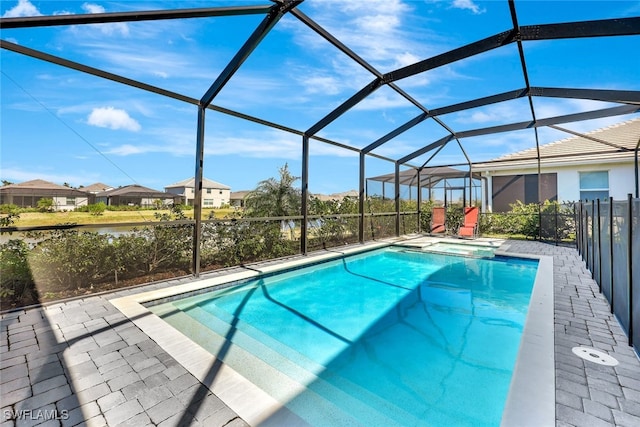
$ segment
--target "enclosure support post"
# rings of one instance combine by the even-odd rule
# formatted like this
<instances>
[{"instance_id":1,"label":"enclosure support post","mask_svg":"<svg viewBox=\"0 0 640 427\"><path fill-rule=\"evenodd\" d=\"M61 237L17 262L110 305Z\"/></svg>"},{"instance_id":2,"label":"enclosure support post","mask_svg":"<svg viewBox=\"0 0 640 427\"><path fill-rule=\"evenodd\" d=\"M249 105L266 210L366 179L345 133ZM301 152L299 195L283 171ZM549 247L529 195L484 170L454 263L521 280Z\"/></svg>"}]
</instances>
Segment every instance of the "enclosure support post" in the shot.
<instances>
[{"instance_id":1,"label":"enclosure support post","mask_svg":"<svg viewBox=\"0 0 640 427\"><path fill-rule=\"evenodd\" d=\"M611 300L610 303L610 308L612 315L614 312L614 272L614 232L614 208L613 197L610 197L609 200L610 207L609 216L609 225L610 255L610 282L611 286L610 295Z\"/></svg>"},{"instance_id":2,"label":"enclosure support post","mask_svg":"<svg viewBox=\"0 0 640 427\"><path fill-rule=\"evenodd\" d=\"M628 321L629 319L628 342L629 346L633 346L633 272L633 201L632 194L629 193L627 198L628 202L628 232L627 236L628 250L628 282L629 314Z\"/></svg>"},{"instance_id":3,"label":"enclosure support post","mask_svg":"<svg viewBox=\"0 0 640 427\"><path fill-rule=\"evenodd\" d=\"M634 150L634 162L635 184L635 196L636 198L640 198L640 177L638 159L640 148L640 139L639 139Z\"/></svg>"},{"instance_id":4,"label":"enclosure support post","mask_svg":"<svg viewBox=\"0 0 640 427\"><path fill-rule=\"evenodd\" d=\"M469 206L473 206L473 185L473 168L471 162L469 165Z\"/></svg>"},{"instance_id":5,"label":"enclosure support post","mask_svg":"<svg viewBox=\"0 0 640 427\"><path fill-rule=\"evenodd\" d=\"M206 107L201 104L198 107L197 134L196 157L196 163L194 179L194 217L195 221L193 233L193 247L192 274L196 277L200 276L201 235L202 221L202 190L203 170L204 148L205 115Z\"/></svg>"},{"instance_id":6,"label":"enclosure support post","mask_svg":"<svg viewBox=\"0 0 640 427\"><path fill-rule=\"evenodd\" d=\"M592 279L595 279L594 269L595 249L595 226L596 224L594 216L595 216L595 200L592 200L591 203L592 207L591 212L592 212L591 231L591 241L592 239L590 262L590 267Z\"/></svg>"},{"instance_id":7,"label":"enclosure support post","mask_svg":"<svg viewBox=\"0 0 640 427\"><path fill-rule=\"evenodd\" d=\"M422 201L421 182L421 169L417 169L416 175L417 177L417 195L416 199L417 203L417 227L418 233L422 233L421 224L421 205Z\"/></svg>"},{"instance_id":8,"label":"enclosure support post","mask_svg":"<svg viewBox=\"0 0 640 427\"><path fill-rule=\"evenodd\" d=\"M300 242L300 250L303 255L307 255L307 235L308 213L308 184L309 176L308 172L309 160L309 136L304 133L302 141L302 155L301 194L301 212L302 218Z\"/></svg>"},{"instance_id":9,"label":"enclosure support post","mask_svg":"<svg viewBox=\"0 0 640 427\"><path fill-rule=\"evenodd\" d=\"M359 241L362 245L364 242L364 223L365 219L364 212L365 196L366 198L365 189L365 154L362 152L360 152L359 161L359 197L358 206L359 220L358 235Z\"/></svg>"},{"instance_id":10,"label":"enclosure support post","mask_svg":"<svg viewBox=\"0 0 640 427\"><path fill-rule=\"evenodd\" d=\"M395 210L396 214L395 219L395 233L396 237L400 236L400 178L399 174L400 170L400 165L397 161L395 164L395 181L394 185L395 189Z\"/></svg>"}]
</instances>

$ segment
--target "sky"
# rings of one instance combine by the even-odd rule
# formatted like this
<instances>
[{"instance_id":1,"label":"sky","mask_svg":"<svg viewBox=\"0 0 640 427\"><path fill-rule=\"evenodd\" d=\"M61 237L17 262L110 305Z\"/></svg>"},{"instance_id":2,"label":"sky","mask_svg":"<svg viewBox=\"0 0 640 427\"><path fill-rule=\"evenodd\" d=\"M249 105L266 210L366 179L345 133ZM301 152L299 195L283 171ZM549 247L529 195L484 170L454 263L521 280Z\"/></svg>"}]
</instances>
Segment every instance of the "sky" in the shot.
<instances>
[{"instance_id":1,"label":"sky","mask_svg":"<svg viewBox=\"0 0 640 427\"><path fill-rule=\"evenodd\" d=\"M1 116L0 179L12 182L40 179L78 187L100 182L114 187L133 184L159 189L195 175L197 110L196 106L1 49ZM1 30L1 39L194 98L200 99L265 16L261 15L238 16ZM212 104L301 131L308 129L372 81L374 76L288 13L279 21L213 100ZM510 29L512 24L507 1L443 0L306 0L297 8L383 74ZM640 90L640 36L523 42L525 59L531 86L631 90ZM301 175L302 137L210 110L206 111L204 177L230 186L232 191L253 190L259 181L275 176L285 163L296 177ZM397 81L398 86L429 110L526 87L516 43ZM423 112L385 85L321 130L318 136L361 149ZM272 4L266 0L240 1L65 1L3 0L0 4L0 17L10 17ZM640 16L640 1L515 1L519 25L529 25ZM329 194L358 189L358 153L312 140L310 146L309 191ZM464 152L455 139L428 162L431 166L464 164L466 155L475 163L536 146L534 130L527 130L460 139ZM523 98L439 117L448 128L460 131L531 120L529 101ZM373 151L382 156L396 160L449 134L446 128L429 119ZM614 106L606 103L536 97L533 101L537 119ZM585 132L634 118L639 114L561 125L574 131ZM366 176L393 173L394 163L367 156ZM572 136L554 129L540 128L539 142L547 143ZM425 164L432 152L411 160L413 166Z\"/></svg>"}]
</instances>

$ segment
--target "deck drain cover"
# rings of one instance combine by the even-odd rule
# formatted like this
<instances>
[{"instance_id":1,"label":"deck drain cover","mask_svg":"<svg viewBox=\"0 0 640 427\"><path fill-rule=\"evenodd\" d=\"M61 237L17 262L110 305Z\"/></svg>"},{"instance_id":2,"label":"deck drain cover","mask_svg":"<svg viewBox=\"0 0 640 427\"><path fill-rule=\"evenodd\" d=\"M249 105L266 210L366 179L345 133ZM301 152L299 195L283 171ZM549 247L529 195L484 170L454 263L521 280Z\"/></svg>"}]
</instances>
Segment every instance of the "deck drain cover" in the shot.
<instances>
[{"instance_id":1,"label":"deck drain cover","mask_svg":"<svg viewBox=\"0 0 640 427\"><path fill-rule=\"evenodd\" d=\"M614 366L618 365L618 361L611 356L599 350L588 347L574 347L572 350L574 354L575 354L583 359L602 365L609 366Z\"/></svg>"}]
</instances>

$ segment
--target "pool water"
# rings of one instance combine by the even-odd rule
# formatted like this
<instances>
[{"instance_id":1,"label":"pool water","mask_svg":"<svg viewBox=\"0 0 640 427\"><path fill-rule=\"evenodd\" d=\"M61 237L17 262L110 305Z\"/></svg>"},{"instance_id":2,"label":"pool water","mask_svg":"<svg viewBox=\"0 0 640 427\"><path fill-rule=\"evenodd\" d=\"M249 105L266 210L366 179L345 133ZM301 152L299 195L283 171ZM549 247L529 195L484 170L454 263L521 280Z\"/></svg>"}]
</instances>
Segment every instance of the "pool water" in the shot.
<instances>
[{"instance_id":1,"label":"pool water","mask_svg":"<svg viewBox=\"0 0 640 427\"><path fill-rule=\"evenodd\" d=\"M431 245L426 246L422 249L425 251L472 256L483 257L493 257L495 253L496 248L492 247L468 244L460 244L444 242L438 242Z\"/></svg>"},{"instance_id":2,"label":"pool water","mask_svg":"<svg viewBox=\"0 0 640 427\"><path fill-rule=\"evenodd\" d=\"M502 257L487 259L404 251L400 249L387 248L250 281L218 290L149 307L154 312L277 399L291 411L311 425L420 426L498 426L500 422L511 379L537 268L537 261Z\"/></svg>"}]
</instances>

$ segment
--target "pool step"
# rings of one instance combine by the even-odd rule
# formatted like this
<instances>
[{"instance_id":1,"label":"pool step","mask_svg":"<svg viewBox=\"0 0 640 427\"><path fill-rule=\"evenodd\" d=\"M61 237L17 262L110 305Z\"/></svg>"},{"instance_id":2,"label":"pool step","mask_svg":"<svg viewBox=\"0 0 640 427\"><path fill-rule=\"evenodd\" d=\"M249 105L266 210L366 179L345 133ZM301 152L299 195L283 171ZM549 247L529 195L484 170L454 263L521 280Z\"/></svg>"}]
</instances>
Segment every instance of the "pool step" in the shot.
<instances>
[{"instance_id":1,"label":"pool step","mask_svg":"<svg viewBox=\"0 0 640 427\"><path fill-rule=\"evenodd\" d=\"M311 425L344 425L365 426L380 425L391 426L420 425L421 421L402 409L342 377L328 374L327 369L281 343L276 344L286 356L272 349L275 340L247 324L232 319L229 314L222 311L214 315L196 307L189 310L189 315L182 312L175 312L164 318L178 330L188 331L189 337L245 376L249 380L257 385ZM199 327L198 322L206 323L212 330ZM228 346L223 343L229 339L234 345ZM321 377L331 375L331 382ZM363 402L358 396L364 396L367 403Z\"/></svg>"}]
</instances>

